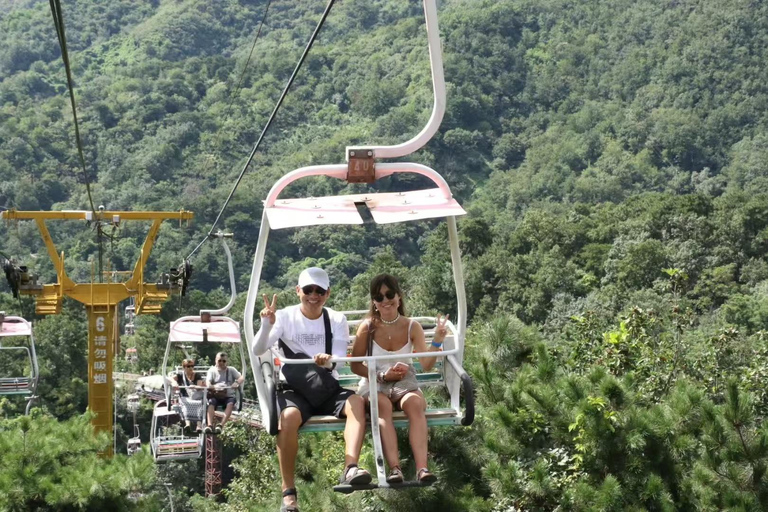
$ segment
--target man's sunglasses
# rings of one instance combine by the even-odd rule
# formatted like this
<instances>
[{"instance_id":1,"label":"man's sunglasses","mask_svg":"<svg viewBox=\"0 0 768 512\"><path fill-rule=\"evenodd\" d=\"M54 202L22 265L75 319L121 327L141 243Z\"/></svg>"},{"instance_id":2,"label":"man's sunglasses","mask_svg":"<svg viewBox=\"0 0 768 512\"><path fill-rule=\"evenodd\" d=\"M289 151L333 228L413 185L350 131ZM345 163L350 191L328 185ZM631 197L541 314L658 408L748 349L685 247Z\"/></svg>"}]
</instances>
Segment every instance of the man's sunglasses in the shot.
<instances>
[{"instance_id":1,"label":"man's sunglasses","mask_svg":"<svg viewBox=\"0 0 768 512\"><path fill-rule=\"evenodd\" d=\"M323 296L326 294L327 290L321 287L313 285L308 285L301 288L303 293L306 295L309 295L313 293L313 292L319 294L317 295Z\"/></svg>"},{"instance_id":2,"label":"man's sunglasses","mask_svg":"<svg viewBox=\"0 0 768 512\"><path fill-rule=\"evenodd\" d=\"M216 362L222 362L226 363L228 361L225 359L220 359Z\"/></svg>"},{"instance_id":3,"label":"man's sunglasses","mask_svg":"<svg viewBox=\"0 0 768 512\"><path fill-rule=\"evenodd\" d=\"M384 294L380 293L373 295L372 294L372 299L376 302L382 302L383 300L386 295L386 299L390 300L394 299L394 298L397 294L395 291L390 289Z\"/></svg>"}]
</instances>

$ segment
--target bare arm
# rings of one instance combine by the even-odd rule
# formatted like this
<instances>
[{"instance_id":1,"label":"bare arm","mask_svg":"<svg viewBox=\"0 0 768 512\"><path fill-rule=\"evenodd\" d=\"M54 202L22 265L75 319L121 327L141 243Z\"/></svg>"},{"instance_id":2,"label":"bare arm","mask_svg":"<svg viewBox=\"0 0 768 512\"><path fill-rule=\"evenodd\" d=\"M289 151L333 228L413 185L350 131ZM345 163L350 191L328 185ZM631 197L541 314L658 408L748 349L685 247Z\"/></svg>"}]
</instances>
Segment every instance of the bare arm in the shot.
<instances>
[{"instance_id":1,"label":"bare arm","mask_svg":"<svg viewBox=\"0 0 768 512\"><path fill-rule=\"evenodd\" d=\"M425 334L422 327L419 323L415 323L415 324L411 331L411 340L413 344L413 348L414 352L425 352L432 351L432 348L428 349L425 339ZM427 372L432 369L436 361L436 357L420 357L419 361L422 367L423 371Z\"/></svg>"},{"instance_id":2,"label":"bare arm","mask_svg":"<svg viewBox=\"0 0 768 512\"><path fill-rule=\"evenodd\" d=\"M276 341L276 337L270 337L272 328L276 321L276 293L270 303L266 295L263 295L264 307L260 312L261 324L259 330L256 334L252 348L252 354L257 357L265 353L268 349L270 345L270 338L274 340L272 344Z\"/></svg>"},{"instance_id":3,"label":"bare arm","mask_svg":"<svg viewBox=\"0 0 768 512\"><path fill-rule=\"evenodd\" d=\"M436 352L440 351L448 330L447 325L449 317L448 313L444 316L437 314L436 321L435 334L431 344L427 347L422 326L417 324L418 329L416 329L420 335L419 341L412 334L412 340L414 344L414 350L417 352ZM424 357L418 358L425 372L432 369L436 361L436 357Z\"/></svg>"},{"instance_id":4,"label":"bare arm","mask_svg":"<svg viewBox=\"0 0 768 512\"><path fill-rule=\"evenodd\" d=\"M368 336L369 322L362 322L359 326L356 334L356 338L352 350L352 357L359 357L367 355ZM368 378L368 369L366 364L362 362L351 362L350 365L352 372L362 377Z\"/></svg>"}]
</instances>

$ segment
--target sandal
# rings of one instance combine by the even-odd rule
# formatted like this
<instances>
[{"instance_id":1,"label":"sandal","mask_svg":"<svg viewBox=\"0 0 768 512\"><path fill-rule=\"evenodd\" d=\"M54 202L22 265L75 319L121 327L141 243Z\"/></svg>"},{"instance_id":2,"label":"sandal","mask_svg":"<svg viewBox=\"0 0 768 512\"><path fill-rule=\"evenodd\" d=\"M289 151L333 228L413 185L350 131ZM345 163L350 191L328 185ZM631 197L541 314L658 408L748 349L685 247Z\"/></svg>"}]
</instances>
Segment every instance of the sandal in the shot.
<instances>
[{"instance_id":1,"label":"sandal","mask_svg":"<svg viewBox=\"0 0 768 512\"><path fill-rule=\"evenodd\" d=\"M299 509L297 505L286 505L284 502L281 507L280 512L299 512ZM297 492L295 488L288 488L282 492L282 497L292 496L297 497Z\"/></svg>"},{"instance_id":2,"label":"sandal","mask_svg":"<svg viewBox=\"0 0 768 512\"><path fill-rule=\"evenodd\" d=\"M390 473L386 478L386 482L390 484L394 484L401 483L405 480L401 469L399 466L395 466L390 469Z\"/></svg>"},{"instance_id":3,"label":"sandal","mask_svg":"<svg viewBox=\"0 0 768 512\"><path fill-rule=\"evenodd\" d=\"M437 476L432 473L426 468L420 468L417 473L417 481L422 484L431 484L437 481Z\"/></svg>"},{"instance_id":4,"label":"sandal","mask_svg":"<svg viewBox=\"0 0 768 512\"><path fill-rule=\"evenodd\" d=\"M340 484L345 485L362 485L370 483L372 478L368 471L360 468L355 464L351 464L346 466L339 480Z\"/></svg>"}]
</instances>

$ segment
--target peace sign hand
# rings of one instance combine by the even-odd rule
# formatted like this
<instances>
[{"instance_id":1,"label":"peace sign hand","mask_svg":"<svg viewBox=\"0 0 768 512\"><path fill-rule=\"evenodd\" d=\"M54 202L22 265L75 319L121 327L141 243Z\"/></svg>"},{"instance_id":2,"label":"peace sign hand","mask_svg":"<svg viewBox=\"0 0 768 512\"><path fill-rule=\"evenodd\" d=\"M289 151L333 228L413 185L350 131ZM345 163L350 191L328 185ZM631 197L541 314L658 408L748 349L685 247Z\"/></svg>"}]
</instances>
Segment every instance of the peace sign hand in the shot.
<instances>
[{"instance_id":1,"label":"peace sign hand","mask_svg":"<svg viewBox=\"0 0 768 512\"><path fill-rule=\"evenodd\" d=\"M450 315L441 316L439 313L436 319L436 324L435 333L433 341L437 343L442 343L448 332L447 323Z\"/></svg>"},{"instance_id":2,"label":"peace sign hand","mask_svg":"<svg viewBox=\"0 0 768 512\"><path fill-rule=\"evenodd\" d=\"M264 308L260 312L260 316L263 322L265 318L269 320L270 324L274 324L276 320L275 311L276 313L276 300L277 296L275 293L273 296L271 305L266 294L263 294Z\"/></svg>"}]
</instances>

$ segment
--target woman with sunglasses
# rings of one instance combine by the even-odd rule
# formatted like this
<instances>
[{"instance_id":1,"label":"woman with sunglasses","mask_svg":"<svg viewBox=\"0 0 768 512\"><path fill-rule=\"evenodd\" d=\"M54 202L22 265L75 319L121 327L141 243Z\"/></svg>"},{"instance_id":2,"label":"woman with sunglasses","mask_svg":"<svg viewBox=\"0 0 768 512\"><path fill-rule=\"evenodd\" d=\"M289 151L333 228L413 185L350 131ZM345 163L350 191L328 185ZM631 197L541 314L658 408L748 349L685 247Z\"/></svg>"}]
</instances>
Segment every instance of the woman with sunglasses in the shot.
<instances>
[{"instance_id":1,"label":"woman with sunglasses","mask_svg":"<svg viewBox=\"0 0 768 512\"><path fill-rule=\"evenodd\" d=\"M200 373L194 371L195 360L191 359L184 359L182 362L182 371L176 373L173 377L173 389L179 393L182 415L185 421L185 429L189 434L195 427L198 433L202 432L201 426L197 422L202 421L202 405L201 400L202 396L200 391L194 389L195 386L203 387L204 383L204 376ZM190 403L191 400L196 400L201 403Z\"/></svg>"},{"instance_id":2,"label":"woman with sunglasses","mask_svg":"<svg viewBox=\"0 0 768 512\"><path fill-rule=\"evenodd\" d=\"M384 453L390 472L386 479L388 483L401 483L404 479L399 463L397 438L392 416L393 410L397 408L404 411L409 420L409 438L417 470L416 479L422 483L434 483L438 478L427 468L427 439L426 402L419 388L411 358L405 355L414 352L440 351L447 330L446 325L448 316L438 316L435 337L427 348L424 332L420 324L406 316L402 292L396 278L388 274L382 274L373 278L370 284L371 305L366 319L358 329L352 353L353 357L366 356L369 350L369 334L371 338L371 355L384 355L403 354L402 358L377 361L376 369L379 397L378 402L379 423ZM351 363L351 370L362 377L358 393L366 398L369 394L368 371L365 363ZM428 371L435 365L436 357L423 357L418 359L424 371Z\"/></svg>"}]
</instances>

